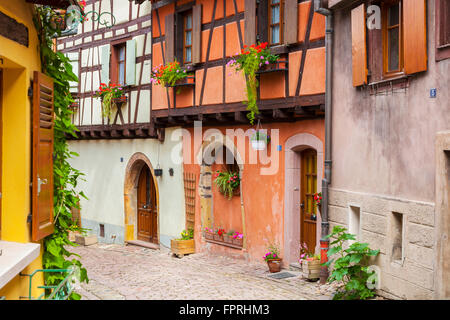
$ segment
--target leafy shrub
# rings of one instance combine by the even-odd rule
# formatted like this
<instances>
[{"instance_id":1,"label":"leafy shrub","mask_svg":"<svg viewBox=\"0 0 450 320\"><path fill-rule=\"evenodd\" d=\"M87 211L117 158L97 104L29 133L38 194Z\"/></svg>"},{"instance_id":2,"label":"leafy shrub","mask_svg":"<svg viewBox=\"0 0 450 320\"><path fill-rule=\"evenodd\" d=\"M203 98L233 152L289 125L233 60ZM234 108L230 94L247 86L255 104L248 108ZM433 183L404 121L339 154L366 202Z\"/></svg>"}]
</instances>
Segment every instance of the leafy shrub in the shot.
<instances>
[{"instance_id":1,"label":"leafy shrub","mask_svg":"<svg viewBox=\"0 0 450 320\"><path fill-rule=\"evenodd\" d=\"M333 270L328 280L331 283L337 281L343 281L343 286L333 297L334 301L343 299L348 300L359 299L364 300L375 295L374 289L368 287L367 284L371 283L373 284L376 279L375 271L370 272L367 263L370 257L374 257L379 254L379 250L371 250L368 243L363 243L355 242L346 249L344 249L345 242L349 240L356 240L355 235L346 232L346 228L339 226L335 226L330 234L325 238L337 238L330 243L330 247L327 253L329 260L325 265L329 266L334 262ZM339 257L335 260L329 259L335 254Z\"/></svg>"}]
</instances>

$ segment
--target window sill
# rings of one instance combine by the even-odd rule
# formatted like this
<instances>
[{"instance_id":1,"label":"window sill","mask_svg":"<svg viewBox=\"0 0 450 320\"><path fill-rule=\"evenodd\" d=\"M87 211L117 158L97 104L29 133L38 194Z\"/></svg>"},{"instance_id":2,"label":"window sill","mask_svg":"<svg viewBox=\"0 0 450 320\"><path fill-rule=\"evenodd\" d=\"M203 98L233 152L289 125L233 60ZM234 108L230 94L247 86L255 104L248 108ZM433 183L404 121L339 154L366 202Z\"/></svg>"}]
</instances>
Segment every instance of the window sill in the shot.
<instances>
[{"instance_id":1,"label":"window sill","mask_svg":"<svg viewBox=\"0 0 450 320\"><path fill-rule=\"evenodd\" d=\"M382 80L377 81L368 83L367 86L386 86L390 84L391 83L396 83L405 82L410 78L413 76L409 75L401 74L403 75L395 76L390 78L386 78Z\"/></svg>"},{"instance_id":2,"label":"window sill","mask_svg":"<svg viewBox=\"0 0 450 320\"><path fill-rule=\"evenodd\" d=\"M3 287L26 267L39 256L40 252L40 244L32 243L21 243L5 241L0 241L0 248L1 252L0 261L0 289Z\"/></svg>"}]
</instances>

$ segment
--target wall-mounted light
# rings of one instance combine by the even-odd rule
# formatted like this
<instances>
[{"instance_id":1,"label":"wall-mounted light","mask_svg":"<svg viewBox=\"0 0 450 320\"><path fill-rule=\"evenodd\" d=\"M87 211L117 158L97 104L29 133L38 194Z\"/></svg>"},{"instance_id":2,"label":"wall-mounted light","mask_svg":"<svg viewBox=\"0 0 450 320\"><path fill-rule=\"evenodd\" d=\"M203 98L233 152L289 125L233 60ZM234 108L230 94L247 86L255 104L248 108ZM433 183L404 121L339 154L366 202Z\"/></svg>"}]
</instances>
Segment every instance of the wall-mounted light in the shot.
<instances>
[{"instance_id":1,"label":"wall-mounted light","mask_svg":"<svg viewBox=\"0 0 450 320\"><path fill-rule=\"evenodd\" d=\"M169 171L170 176L173 176L174 172L174 169L172 168L170 168Z\"/></svg>"}]
</instances>

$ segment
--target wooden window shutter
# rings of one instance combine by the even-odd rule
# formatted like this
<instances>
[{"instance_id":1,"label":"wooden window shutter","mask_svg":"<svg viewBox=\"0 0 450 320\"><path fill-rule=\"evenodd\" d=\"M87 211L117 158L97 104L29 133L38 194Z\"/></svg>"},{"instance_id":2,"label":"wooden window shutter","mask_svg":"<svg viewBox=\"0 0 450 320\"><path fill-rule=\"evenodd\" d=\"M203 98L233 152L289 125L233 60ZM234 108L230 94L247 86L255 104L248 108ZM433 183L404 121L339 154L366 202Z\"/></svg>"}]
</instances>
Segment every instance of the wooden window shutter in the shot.
<instances>
[{"instance_id":1,"label":"wooden window shutter","mask_svg":"<svg viewBox=\"0 0 450 320\"><path fill-rule=\"evenodd\" d=\"M193 35L192 42L192 62L195 63L199 63L201 60L201 33L202 5L198 4L193 7L193 13L192 17L193 26L192 37Z\"/></svg>"},{"instance_id":2,"label":"wooden window shutter","mask_svg":"<svg viewBox=\"0 0 450 320\"><path fill-rule=\"evenodd\" d=\"M269 30L268 26L269 16L269 8L268 10L269 2L271 0L259 0L257 7L257 31L256 42L260 42L260 43L269 41Z\"/></svg>"},{"instance_id":3,"label":"wooden window shutter","mask_svg":"<svg viewBox=\"0 0 450 320\"><path fill-rule=\"evenodd\" d=\"M249 46L256 43L256 0L245 0L245 7L244 20L245 18L244 26L245 30L244 35L245 39L244 40L244 44Z\"/></svg>"},{"instance_id":4,"label":"wooden window shutter","mask_svg":"<svg viewBox=\"0 0 450 320\"><path fill-rule=\"evenodd\" d=\"M126 77L125 81L127 85L135 85L136 83L136 40L132 39L134 40L128 40L126 43Z\"/></svg>"},{"instance_id":5,"label":"wooden window shutter","mask_svg":"<svg viewBox=\"0 0 450 320\"><path fill-rule=\"evenodd\" d=\"M298 0L285 0L284 17L284 44L290 44L298 42L297 36L298 26Z\"/></svg>"},{"instance_id":6,"label":"wooden window shutter","mask_svg":"<svg viewBox=\"0 0 450 320\"><path fill-rule=\"evenodd\" d=\"M168 14L165 18L165 63L173 62L175 58L175 15L173 14Z\"/></svg>"},{"instance_id":7,"label":"wooden window shutter","mask_svg":"<svg viewBox=\"0 0 450 320\"><path fill-rule=\"evenodd\" d=\"M403 32L404 62L404 69L406 74L410 74L427 70L427 53L426 30L426 0L403 0Z\"/></svg>"},{"instance_id":8,"label":"wooden window shutter","mask_svg":"<svg viewBox=\"0 0 450 320\"><path fill-rule=\"evenodd\" d=\"M110 80L110 56L111 50L110 45L106 45L101 47L101 75L101 82L107 84L109 84Z\"/></svg>"},{"instance_id":9,"label":"wooden window shutter","mask_svg":"<svg viewBox=\"0 0 450 320\"><path fill-rule=\"evenodd\" d=\"M351 10L351 19L352 53L352 66L353 82L353 86L359 86L367 83L367 67L366 28L365 9L365 5L361 3L361 5Z\"/></svg>"},{"instance_id":10,"label":"wooden window shutter","mask_svg":"<svg viewBox=\"0 0 450 320\"><path fill-rule=\"evenodd\" d=\"M32 187L32 241L38 241L53 233L54 228L53 221L53 161L54 121L53 123L54 113L53 80L41 73L35 71L33 85L33 142Z\"/></svg>"}]
</instances>

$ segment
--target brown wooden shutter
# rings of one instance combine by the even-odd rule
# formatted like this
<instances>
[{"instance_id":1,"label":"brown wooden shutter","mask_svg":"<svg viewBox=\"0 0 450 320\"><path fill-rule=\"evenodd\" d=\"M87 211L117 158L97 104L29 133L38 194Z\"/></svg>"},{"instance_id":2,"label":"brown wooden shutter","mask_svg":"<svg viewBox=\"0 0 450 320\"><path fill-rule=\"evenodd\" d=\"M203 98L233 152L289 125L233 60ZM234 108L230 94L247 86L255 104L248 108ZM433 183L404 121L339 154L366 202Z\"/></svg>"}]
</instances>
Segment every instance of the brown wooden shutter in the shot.
<instances>
[{"instance_id":1,"label":"brown wooden shutter","mask_svg":"<svg viewBox=\"0 0 450 320\"><path fill-rule=\"evenodd\" d=\"M244 36L245 35L244 43L249 46L256 43L256 0L245 0L245 9L244 18L245 20L244 24L245 30Z\"/></svg>"},{"instance_id":2,"label":"brown wooden shutter","mask_svg":"<svg viewBox=\"0 0 450 320\"><path fill-rule=\"evenodd\" d=\"M285 0L284 17L284 44L290 44L298 42L297 36L298 26L298 0Z\"/></svg>"},{"instance_id":3,"label":"brown wooden shutter","mask_svg":"<svg viewBox=\"0 0 450 320\"><path fill-rule=\"evenodd\" d=\"M427 70L427 54L426 31L426 0L407 0L403 2L403 27L404 65L405 74L410 74Z\"/></svg>"},{"instance_id":4,"label":"brown wooden shutter","mask_svg":"<svg viewBox=\"0 0 450 320\"><path fill-rule=\"evenodd\" d=\"M54 228L53 221L53 158L54 124L53 119L54 115L53 80L41 73L34 71L33 94L33 148L32 193L32 240L37 241L53 233Z\"/></svg>"},{"instance_id":5,"label":"brown wooden shutter","mask_svg":"<svg viewBox=\"0 0 450 320\"><path fill-rule=\"evenodd\" d=\"M195 63L199 63L201 60L201 30L202 8L202 4L198 4L193 7L193 18L192 22L193 22L192 28L193 26L192 37L192 62Z\"/></svg>"},{"instance_id":6,"label":"brown wooden shutter","mask_svg":"<svg viewBox=\"0 0 450 320\"><path fill-rule=\"evenodd\" d=\"M353 86L359 86L367 83L367 63L366 40L366 31L365 6L366 5L362 4L351 11L351 21L352 43L352 64L353 82Z\"/></svg>"},{"instance_id":7,"label":"brown wooden shutter","mask_svg":"<svg viewBox=\"0 0 450 320\"><path fill-rule=\"evenodd\" d=\"M166 63L173 62L175 58L175 15L173 14L168 14L165 18L165 61Z\"/></svg>"}]
</instances>

